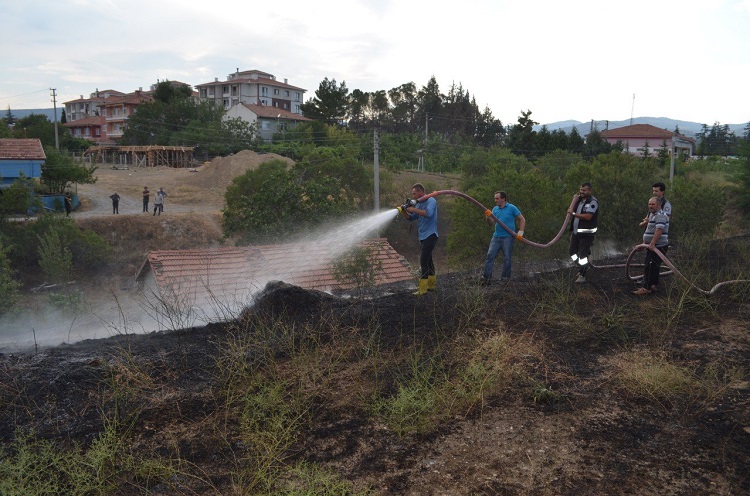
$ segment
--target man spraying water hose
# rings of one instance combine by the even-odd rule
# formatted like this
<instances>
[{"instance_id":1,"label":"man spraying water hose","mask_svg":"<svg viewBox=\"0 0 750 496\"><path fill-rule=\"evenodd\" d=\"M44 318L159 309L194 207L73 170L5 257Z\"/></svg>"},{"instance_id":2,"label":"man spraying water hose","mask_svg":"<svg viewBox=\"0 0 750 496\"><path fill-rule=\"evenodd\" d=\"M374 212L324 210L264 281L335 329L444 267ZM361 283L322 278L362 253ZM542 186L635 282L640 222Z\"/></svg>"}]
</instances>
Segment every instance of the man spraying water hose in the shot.
<instances>
[{"instance_id":1,"label":"man spraying water hose","mask_svg":"<svg viewBox=\"0 0 750 496\"><path fill-rule=\"evenodd\" d=\"M579 191L567 212L573 219L571 226L572 233L569 246L569 254L572 261L578 265L578 274L575 283L584 283L586 279L586 274L590 267L589 259L598 225L598 215L599 207L597 199L591 194L592 188L591 183L585 182L580 185Z\"/></svg>"},{"instance_id":2,"label":"man spraying water hose","mask_svg":"<svg viewBox=\"0 0 750 496\"><path fill-rule=\"evenodd\" d=\"M438 218L437 202L433 196L419 201L425 194L424 185L417 183L412 186L412 200L407 201L398 211L402 213L407 220L411 221L418 220L418 235L420 243L420 276L418 288L416 295L423 295L429 290L434 290L436 285L436 274L432 255L438 240L437 224Z\"/></svg>"}]
</instances>

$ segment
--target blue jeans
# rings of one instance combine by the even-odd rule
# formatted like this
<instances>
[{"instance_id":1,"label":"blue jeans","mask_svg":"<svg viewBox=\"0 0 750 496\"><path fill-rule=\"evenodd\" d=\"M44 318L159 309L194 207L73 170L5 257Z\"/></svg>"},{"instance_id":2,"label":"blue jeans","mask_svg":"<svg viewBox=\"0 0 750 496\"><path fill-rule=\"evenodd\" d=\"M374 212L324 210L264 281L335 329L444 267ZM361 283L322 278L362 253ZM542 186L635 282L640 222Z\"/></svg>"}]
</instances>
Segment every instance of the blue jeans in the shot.
<instances>
[{"instance_id":1,"label":"blue jeans","mask_svg":"<svg viewBox=\"0 0 750 496\"><path fill-rule=\"evenodd\" d=\"M483 276L486 279L491 279L493 271L494 263L500 251L502 251L504 260L501 278L511 278L511 263L514 240L513 236L497 237L493 236L487 253Z\"/></svg>"}]
</instances>

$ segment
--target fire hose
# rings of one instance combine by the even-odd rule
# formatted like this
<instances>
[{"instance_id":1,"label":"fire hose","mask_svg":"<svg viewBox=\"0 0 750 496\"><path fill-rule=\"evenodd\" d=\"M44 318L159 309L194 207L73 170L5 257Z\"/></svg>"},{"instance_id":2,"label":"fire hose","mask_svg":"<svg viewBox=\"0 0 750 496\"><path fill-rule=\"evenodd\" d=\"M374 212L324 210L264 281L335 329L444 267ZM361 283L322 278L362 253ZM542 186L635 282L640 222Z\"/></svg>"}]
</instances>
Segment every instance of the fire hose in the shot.
<instances>
[{"instance_id":1,"label":"fire hose","mask_svg":"<svg viewBox=\"0 0 750 496\"><path fill-rule=\"evenodd\" d=\"M516 239L528 245L540 248L547 248L559 241L565 231L571 219L571 214L567 213L561 229L552 240L547 243L538 243L521 236L502 222L488 209L479 201L464 193L453 190L438 190L423 196L416 200L407 200L405 204L398 208L401 213L409 206L413 206L432 197L443 195L454 195L465 199L482 210L485 216L492 219ZM660 277L674 273L680 277L692 287L704 295L710 295L714 293L720 288L729 284L750 283L748 279L741 279L726 281L719 283L709 290L705 290L699 287L691 281L675 267L672 263L659 249L655 247L654 252L670 270L660 273ZM602 266L596 266L592 264L592 267L600 269L607 268L624 268L627 278L634 281L641 279L644 275L630 275L630 269L634 266L644 266L632 263L635 253L649 248L647 244L639 244L632 249L625 264L621 264ZM576 200L574 196L568 210L573 209Z\"/></svg>"}]
</instances>

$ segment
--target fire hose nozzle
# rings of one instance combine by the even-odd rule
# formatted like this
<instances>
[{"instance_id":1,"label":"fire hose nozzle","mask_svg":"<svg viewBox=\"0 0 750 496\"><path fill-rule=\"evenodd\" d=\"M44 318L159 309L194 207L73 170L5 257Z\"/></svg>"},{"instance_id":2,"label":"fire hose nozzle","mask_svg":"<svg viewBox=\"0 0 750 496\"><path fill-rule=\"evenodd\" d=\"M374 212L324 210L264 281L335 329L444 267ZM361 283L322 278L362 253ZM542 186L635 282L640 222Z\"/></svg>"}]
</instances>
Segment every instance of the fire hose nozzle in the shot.
<instances>
[{"instance_id":1,"label":"fire hose nozzle","mask_svg":"<svg viewBox=\"0 0 750 496\"><path fill-rule=\"evenodd\" d=\"M409 199L407 198L402 206L398 208L401 213L404 213L408 207L413 207L417 205L417 201L413 199Z\"/></svg>"}]
</instances>

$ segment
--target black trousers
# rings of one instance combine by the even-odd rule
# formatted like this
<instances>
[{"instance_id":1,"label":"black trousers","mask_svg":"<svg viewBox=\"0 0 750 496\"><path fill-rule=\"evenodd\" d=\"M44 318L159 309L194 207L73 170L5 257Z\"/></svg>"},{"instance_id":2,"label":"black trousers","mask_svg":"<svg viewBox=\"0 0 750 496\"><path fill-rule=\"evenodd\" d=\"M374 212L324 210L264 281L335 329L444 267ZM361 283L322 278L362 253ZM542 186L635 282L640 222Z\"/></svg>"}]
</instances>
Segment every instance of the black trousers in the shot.
<instances>
[{"instance_id":1,"label":"black trousers","mask_svg":"<svg viewBox=\"0 0 750 496\"><path fill-rule=\"evenodd\" d=\"M653 286L659 286L659 275L662 262L661 258L655 253L647 249L645 258L644 279L643 287L649 289ZM657 247L662 253L666 255L668 246Z\"/></svg>"},{"instance_id":2,"label":"black trousers","mask_svg":"<svg viewBox=\"0 0 750 496\"><path fill-rule=\"evenodd\" d=\"M435 268L432 255L438 241L438 237L436 234L432 234L427 238L420 241L420 258L421 278L425 280L428 276L435 275Z\"/></svg>"},{"instance_id":3,"label":"black trousers","mask_svg":"<svg viewBox=\"0 0 750 496\"><path fill-rule=\"evenodd\" d=\"M573 233L571 236L569 246L569 255L571 256L576 255L575 261L578 263L578 273L585 276L590 267L590 263L588 260L591 254L591 249L594 242L594 235L582 235ZM580 263L581 260L587 260L585 264Z\"/></svg>"}]
</instances>

